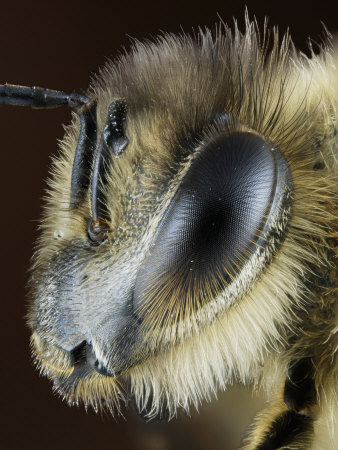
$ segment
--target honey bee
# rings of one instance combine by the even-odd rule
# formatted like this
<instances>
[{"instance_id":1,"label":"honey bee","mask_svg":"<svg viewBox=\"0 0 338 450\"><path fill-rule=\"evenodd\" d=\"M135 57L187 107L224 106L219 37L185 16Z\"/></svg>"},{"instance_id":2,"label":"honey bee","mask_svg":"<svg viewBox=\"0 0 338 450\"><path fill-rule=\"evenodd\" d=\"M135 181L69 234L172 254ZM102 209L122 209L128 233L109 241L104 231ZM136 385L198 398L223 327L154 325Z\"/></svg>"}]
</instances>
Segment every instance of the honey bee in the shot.
<instances>
[{"instance_id":1,"label":"honey bee","mask_svg":"<svg viewBox=\"0 0 338 450\"><path fill-rule=\"evenodd\" d=\"M203 31L193 38L188 35L162 35L153 43L136 43L132 51L104 67L85 95L5 84L0 86L0 103L45 108L67 105L76 111L61 144L62 155L55 159L31 273L28 322L32 331L31 348L38 368L52 380L55 391L70 404L79 404L118 413L121 403L134 401L140 413L150 418L166 413L170 419L181 408L188 410L235 381L263 391L269 403L255 420L243 442L242 449L334 449L338 397L336 277L335 262L337 206L337 77L329 47L309 58L295 49L288 34L279 42L277 31L260 34L255 23L246 18L246 32L221 25L215 32Z\"/></svg>"}]
</instances>

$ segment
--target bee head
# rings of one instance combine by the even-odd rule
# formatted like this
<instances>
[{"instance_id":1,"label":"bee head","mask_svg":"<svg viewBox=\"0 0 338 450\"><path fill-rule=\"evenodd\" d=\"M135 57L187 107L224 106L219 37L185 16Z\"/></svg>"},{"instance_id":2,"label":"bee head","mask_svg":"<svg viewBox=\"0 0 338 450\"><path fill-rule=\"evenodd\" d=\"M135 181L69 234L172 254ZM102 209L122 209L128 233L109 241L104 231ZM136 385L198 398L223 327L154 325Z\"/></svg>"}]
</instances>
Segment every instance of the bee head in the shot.
<instances>
[{"instance_id":1,"label":"bee head","mask_svg":"<svg viewBox=\"0 0 338 450\"><path fill-rule=\"evenodd\" d=\"M173 415L179 405L187 408L231 381L234 376L243 381L257 377L267 352L278 349L293 321L291 308L300 303L303 294L298 288L301 275L306 270L303 235L294 231L316 219L324 221L319 209L312 212L295 202L306 192L306 181L317 177L310 165L314 139L319 133L323 110L305 95L308 86L300 83L297 74L307 62L288 48L287 37L280 52L277 40L270 55L261 47L254 26L248 22L246 34L226 29L214 38L209 32L201 33L196 43L188 37L165 36L155 44L137 45L133 52L106 66L87 94L89 99L76 116L61 145L61 156L55 161L42 226L42 232L32 267L29 324L33 331L32 346L38 365L52 379L55 389L71 403L82 401L95 407L115 407L120 399L133 395L141 411L152 397L149 414L157 414L165 403ZM310 126L310 114L318 119L318 127ZM320 235L320 226L312 225L313 234ZM314 202L322 201L318 190ZM311 262L319 258L313 250Z\"/></svg>"}]
</instances>

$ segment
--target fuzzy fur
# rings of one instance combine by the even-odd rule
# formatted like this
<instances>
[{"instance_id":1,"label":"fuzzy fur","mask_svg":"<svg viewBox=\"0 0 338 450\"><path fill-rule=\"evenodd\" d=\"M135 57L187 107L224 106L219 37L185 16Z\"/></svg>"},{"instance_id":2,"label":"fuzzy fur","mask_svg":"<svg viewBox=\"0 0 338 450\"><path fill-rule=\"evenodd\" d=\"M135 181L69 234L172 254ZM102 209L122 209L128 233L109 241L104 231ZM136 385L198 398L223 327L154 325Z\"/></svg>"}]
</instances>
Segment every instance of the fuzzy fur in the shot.
<instances>
[{"instance_id":1,"label":"fuzzy fur","mask_svg":"<svg viewBox=\"0 0 338 450\"><path fill-rule=\"evenodd\" d=\"M74 212L69 210L71 170L79 131L79 121L76 115L61 145L61 152L53 163L40 239L34 259L31 286L33 300L29 315L29 323L33 330L32 346L39 366L54 382L57 376L66 379L71 368L66 353L59 349L65 344L55 339L53 320L67 302L57 304L57 276L49 273L50 262L67 243L76 243L76 264L60 266L60 273L79 270L88 278L73 292L81 311L78 320L84 322L80 332L86 333L96 320L100 335L91 334L91 341L97 358L109 365L111 354L104 342L110 331L102 325L105 317L115 314L107 299L123 290L126 280L133 277L155 233L162 215L201 144L214 131L210 123L218 112L225 111L235 118L234 129L244 128L263 136L281 151L290 167L294 191L292 214L281 246L272 245L264 267L258 270L259 260L254 258L241 273L235 289L195 311L179 313L160 330L146 322L149 349L144 360L139 360L118 378L107 378L95 373L66 393L56 381L56 388L70 403L79 402L98 408L116 409L120 401L133 395L140 411L152 418L166 410L172 418L180 407L189 410L236 380L244 384L252 383L265 392L271 404L257 418L243 448L254 449L263 441L266 430L280 412L288 409L281 395L290 362L303 355L312 357L316 368L315 381L318 397L317 405L302 413L315 418L314 434L308 437L311 449L330 448L338 413L337 333L338 329L335 301L334 249L336 220L337 130L337 107L336 74L330 50L326 47L309 58L295 50L288 35L279 42L277 30L272 33L273 45L269 47L267 28L261 38L255 24L247 20L245 33L221 25L213 35L207 30L194 37L165 35L153 42L135 43L132 52L105 66L89 89L88 95L98 100L98 129L102 130L109 105L114 99L124 98L128 107L126 133L130 141L127 151L118 159L112 158L106 190L111 232L109 251L99 248L89 256L79 250L86 241L86 221L90 215L90 199ZM159 323L164 314L163 307L153 308L148 322ZM174 314L181 300L178 296L171 307ZM184 148L185 141L193 142L192 148ZM305 448L295 442L293 449Z\"/></svg>"}]
</instances>

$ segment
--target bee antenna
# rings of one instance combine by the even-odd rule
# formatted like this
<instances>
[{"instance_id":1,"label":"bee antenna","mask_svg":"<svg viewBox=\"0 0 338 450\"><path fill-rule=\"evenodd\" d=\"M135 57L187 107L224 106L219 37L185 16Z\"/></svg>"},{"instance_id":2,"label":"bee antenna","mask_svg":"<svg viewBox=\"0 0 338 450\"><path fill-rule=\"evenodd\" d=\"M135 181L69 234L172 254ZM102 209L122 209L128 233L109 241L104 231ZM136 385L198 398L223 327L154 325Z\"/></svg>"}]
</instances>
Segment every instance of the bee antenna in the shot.
<instances>
[{"instance_id":1,"label":"bee antenna","mask_svg":"<svg viewBox=\"0 0 338 450\"><path fill-rule=\"evenodd\" d=\"M86 196L89 187L95 151L97 139L97 121L96 112L97 106L96 101L91 101L83 106L79 111L80 125L80 132L73 162L71 181L70 210L73 210L79 206Z\"/></svg>"},{"instance_id":2,"label":"bee antenna","mask_svg":"<svg viewBox=\"0 0 338 450\"><path fill-rule=\"evenodd\" d=\"M33 108L42 108L40 109L54 108L66 105L72 108L78 108L90 102L90 100L86 95L75 93L68 94L64 92L60 91L47 89L34 86L30 87L9 84L5 84L0 86L0 104L5 104L19 106L29 106Z\"/></svg>"},{"instance_id":3,"label":"bee antenna","mask_svg":"<svg viewBox=\"0 0 338 450\"><path fill-rule=\"evenodd\" d=\"M71 180L70 201L70 210L77 208L84 199L87 193L91 179L91 218L88 228L88 236L92 245L100 245L106 238L108 230L106 222L107 215L106 202L104 190L107 181L108 171L106 164L110 157L111 150L116 158L120 156L128 145L129 141L124 132L124 125L126 118L126 105L123 99L116 100L109 105L107 118L94 159L97 137L97 120L96 113L97 105L95 101L82 94L74 93L68 94L64 92L34 86L30 87L7 84L2 84L0 88L0 104L5 104L19 106L27 106L40 109L56 108L64 105L77 109L80 120L80 132L74 158Z\"/></svg>"},{"instance_id":4,"label":"bee antenna","mask_svg":"<svg viewBox=\"0 0 338 450\"><path fill-rule=\"evenodd\" d=\"M72 108L76 108L80 118L80 132L74 158L71 181L70 206L71 210L77 208L85 196L88 190L93 162L96 145L97 135L96 102L82 94L74 93L68 94L64 92L60 91L42 88L34 86L30 87L7 84L0 85L0 104L6 104L18 106L29 106L33 108L44 109L54 108L64 106L68 106Z\"/></svg>"},{"instance_id":5,"label":"bee antenna","mask_svg":"<svg viewBox=\"0 0 338 450\"><path fill-rule=\"evenodd\" d=\"M124 99L118 99L111 103L108 108L108 113L106 122L104 126L99 145L96 154L93 168L91 186L91 207L92 217L88 229L88 236L92 245L99 245L105 240L108 230L106 222L107 214L106 200L105 195L104 188L107 182L108 172L108 164L112 151L115 157L119 157L128 145L129 141L124 132L124 125L126 118L126 105Z\"/></svg>"}]
</instances>

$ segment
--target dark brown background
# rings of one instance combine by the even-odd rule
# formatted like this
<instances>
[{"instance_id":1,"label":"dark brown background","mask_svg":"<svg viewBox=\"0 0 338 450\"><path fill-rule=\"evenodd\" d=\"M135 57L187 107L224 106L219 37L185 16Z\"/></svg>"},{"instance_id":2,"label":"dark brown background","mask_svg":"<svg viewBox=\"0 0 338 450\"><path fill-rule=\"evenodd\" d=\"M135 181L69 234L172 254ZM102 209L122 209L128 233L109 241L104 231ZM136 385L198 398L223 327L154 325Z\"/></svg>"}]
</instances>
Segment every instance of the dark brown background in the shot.
<instances>
[{"instance_id":1,"label":"dark brown background","mask_svg":"<svg viewBox=\"0 0 338 450\"><path fill-rule=\"evenodd\" d=\"M28 348L29 332L23 319L25 312L25 286L32 247L37 235L37 226L51 154L57 152L57 140L63 137L62 124L70 121L70 111L66 109L43 111L9 107L0 107L2 181L1 216L1 271L2 281L1 312L1 420L0 447L7 450L28 449L82 449L101 448L162 450L176 448L200 450L234 449L238 438L236 427L242 431L259 403L251 402L246 391L231 391L214 405L203 406L201 415L190 420L183 417L170 423L148 424L134 417L128 417L128 421L97 416L78 408L70 408L52 394L50 382L39 376L32 366ZM104 64L106 57L116 54L122 46L129 47L129 36L141 39L154 35L159 31L188 31L201 25L213 26L219 16L230 23L235 15L243 25L244 7L246 3L261 25L266 14L270 17L270 24L278 24L282 32L289 26L297 47L305 51L308 35L320 41L323 29L321 19L332 32L338 30L338 9L336 0L311 3L307 1L248 1L226 2L206 0L198 6L177 1L147 3L140 1L103 2L85 1L29 2L13 1L1 2L0 52L0 81L28 85L37 85L68 91L86 89L92 73Z\"/></svg>"}]
</instances>

